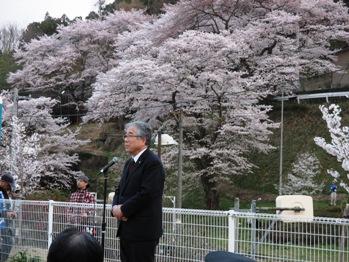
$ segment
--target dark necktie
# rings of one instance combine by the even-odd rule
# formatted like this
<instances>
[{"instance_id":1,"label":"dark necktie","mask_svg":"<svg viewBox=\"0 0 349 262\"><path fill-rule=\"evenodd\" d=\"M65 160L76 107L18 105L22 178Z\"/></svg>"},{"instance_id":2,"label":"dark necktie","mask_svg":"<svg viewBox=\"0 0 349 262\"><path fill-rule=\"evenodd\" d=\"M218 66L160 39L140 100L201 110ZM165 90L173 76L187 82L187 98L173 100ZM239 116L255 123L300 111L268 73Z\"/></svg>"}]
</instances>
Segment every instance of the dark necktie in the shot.
<instances>
[{"instance_id":1,"label":"dark necktie","mask_svg":"<svg viewBox=\"0 0 349 262\"><path fill-rule=\"evenodd\" d=\"M135 170L136 166L136 164L133 159L130 161L130 163L128 169L129 173L131 173Z\"/></svg>"},{"instance_id":2,"label":"dark necktie","mask_svg":"<svg viewBox=\"0 0 349 262\"><path fill-rule=\"evenodd\" d=\"M132 158L132 161L131 159L127 168L127 172L125 177L125 181L127 181L128 180L130 176L133 172L135 170L136 164Z\"/></svg>"}]
</instances>

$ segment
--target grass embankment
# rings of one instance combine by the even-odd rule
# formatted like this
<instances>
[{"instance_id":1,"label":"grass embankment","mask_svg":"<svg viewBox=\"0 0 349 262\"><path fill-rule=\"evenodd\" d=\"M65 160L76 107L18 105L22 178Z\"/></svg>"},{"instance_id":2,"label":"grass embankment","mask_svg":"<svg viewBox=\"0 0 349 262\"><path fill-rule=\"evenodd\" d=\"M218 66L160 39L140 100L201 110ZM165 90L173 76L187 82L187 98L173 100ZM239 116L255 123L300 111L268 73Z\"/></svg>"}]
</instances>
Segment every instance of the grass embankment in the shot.
<instances>
[{"instance_id":1,"label":"grass embankment","mask_svg":"<svg viewBox=\"0 0 349 262\"><path fill-rule=\"evenodd\" d=\"M327 169L333 168L343 174L347 173L341 168L341 164L337 162L336 158L329 155L314 143L314 137L318 136L323 137L330 142L330 138L326 124L319 109L319 104L325 104L325 100L320 100L315 103L307 103L285 102L284 111L284 133L283 156L283 180L286 180L287 174L291 172L292 164L295 160L298 154L307 152L314 153L319 160L320 164L320 175L317 177L319 186L322 181L325 185L320 194L313 196L314 200L314 212L316 216L323 216L340 217L343 209L348 200L347 194L343 189L339 188L339 201L337 207L333 207L329 206L329 185L332 180L327 173ZM276 148L267 154L261 154L254 151L249 157L258 168L254 168L250 174L243 174L233 179L234 187L225 193L221 200L220 205L220 209L227 209L234 206L234 198L239 197L242 208L249 208L252 199L262 199L257 202L257 206L265 206L274 207L277 194L276 186L279 182L280 158L280 129L276 129L271 139L271 144ZM184 201L184 207L204 208L203 196L202 192L192 192L186 194ZM349 126L349 102L343 101L336 101L332 103L339 104L342 109L342 126ZM270 115L272 120L276 122L280 122L280 102L273 104L274 108Z\"/></svg>"}]
</instances>

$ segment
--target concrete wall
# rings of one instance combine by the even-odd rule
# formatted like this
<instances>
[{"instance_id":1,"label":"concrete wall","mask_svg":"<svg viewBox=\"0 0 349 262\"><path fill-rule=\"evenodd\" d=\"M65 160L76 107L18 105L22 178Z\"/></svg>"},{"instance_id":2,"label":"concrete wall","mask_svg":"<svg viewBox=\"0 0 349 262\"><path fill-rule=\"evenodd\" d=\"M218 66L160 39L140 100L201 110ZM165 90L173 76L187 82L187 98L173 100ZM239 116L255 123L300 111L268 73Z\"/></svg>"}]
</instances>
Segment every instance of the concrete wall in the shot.
<instances>
[{"instance_id":1,"label":"concrete wall","mask_svg":"<svg viewBox=\"0 0 349 262\"><path fill-rule=\"evenodd\" d=\"M342 67L342 71L335 72L333 73L307 79L302 79L301 82L302 91L310 91L328 89L349 88L349 50L345 50L345 51L338 53L336 64Z\"/></svg>"}]
</instances>

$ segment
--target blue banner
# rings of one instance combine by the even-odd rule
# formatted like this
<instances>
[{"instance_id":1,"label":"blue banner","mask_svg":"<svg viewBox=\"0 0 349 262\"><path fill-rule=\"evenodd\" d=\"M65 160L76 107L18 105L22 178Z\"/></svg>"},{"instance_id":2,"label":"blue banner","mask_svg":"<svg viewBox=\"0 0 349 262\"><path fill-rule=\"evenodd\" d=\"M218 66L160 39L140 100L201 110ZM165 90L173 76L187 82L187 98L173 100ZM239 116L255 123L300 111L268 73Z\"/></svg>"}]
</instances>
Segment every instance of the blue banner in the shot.
<instances>
[{"instance_id":1,"label":"blue banner","mask_svg":"<svg viewBox=\"0 0 349 262\"><path fill-rule=\"evenodd\" d=\"M3 108L2 99L0 96L0 146L2 143L2 116Z\"/></svg>"}]
</instances>

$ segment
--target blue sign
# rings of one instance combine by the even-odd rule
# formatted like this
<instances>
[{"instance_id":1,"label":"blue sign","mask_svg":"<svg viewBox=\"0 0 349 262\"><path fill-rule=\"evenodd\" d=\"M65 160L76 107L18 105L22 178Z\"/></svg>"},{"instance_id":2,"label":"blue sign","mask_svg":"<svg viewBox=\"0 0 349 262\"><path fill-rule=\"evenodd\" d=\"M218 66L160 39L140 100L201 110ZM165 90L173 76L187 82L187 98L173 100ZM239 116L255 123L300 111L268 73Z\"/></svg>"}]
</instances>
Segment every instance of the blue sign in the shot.
<instances>
[{"instance_id":1,"label":"blue sign","mask_svg":"<svg viewBox=\"0 0 349 262\"><path fill-rule=\"evenodd\" d=\"M2 143L2 116L3 108L2 99L0 96L0 146Z\"/></svg>"}]
</instances>

